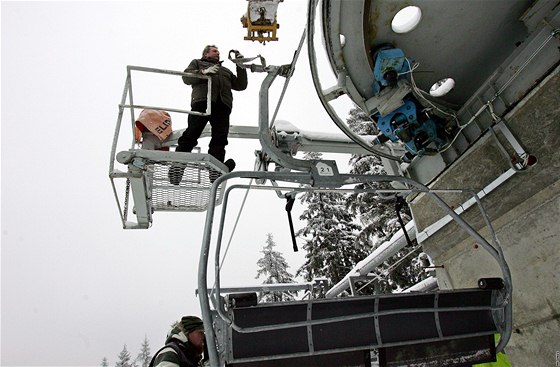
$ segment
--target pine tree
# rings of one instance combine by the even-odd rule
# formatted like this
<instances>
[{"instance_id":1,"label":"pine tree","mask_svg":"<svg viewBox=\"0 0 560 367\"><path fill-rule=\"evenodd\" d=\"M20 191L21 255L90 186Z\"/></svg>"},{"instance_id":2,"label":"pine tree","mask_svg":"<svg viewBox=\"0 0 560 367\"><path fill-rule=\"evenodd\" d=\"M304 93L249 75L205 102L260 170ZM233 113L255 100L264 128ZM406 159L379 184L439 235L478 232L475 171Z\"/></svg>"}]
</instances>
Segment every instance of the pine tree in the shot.
<instances>
[{"instance_id":1,"label":"pine tree","mask_svg":"<svg viewBox=\"0 0 560 367\"><path fill-rule=\"evenodd\" d=\"M127 349L126 343L120 353L118 357L118 360L115 366L118 367L133 367L133 365L131 362L131 356Z\"/></svg>"},{"instance_id":2,"label":"pine tree","mask_svg":"<svg viewBox=\"0 0 560 367\"><path fill-rule=\"evenodd\" d=\"M286 270L290 267L281 253L274 250L276 244L271 233L267 234L266 244L261 252L263 253L263 257L257 261L258 268L256 279L261 278L261 275L267 277L262 284L275 284L294 283L293 275ZM294 300L296 292L262 292L259 296L259 301L264 302L277 302Z\"/></svg>"},{"instance_id":3,"label":"pine tree","mask_svg":"<svg viewBox=\"0 0 560 367\"><path fill-rule=\"evenodd\" d=\"M378 134L378 130L376 125L374 121L368 117L368 115L359 108L354 108L349 111L349 115L347 119L347 123L350 128L354 132L359 135L374 135Z\"/></svg>"},{"instance_id":4,"label":"pine tree","mask_svg":"<svg viewBox=\"0 0 560 367\"><path fill-rule=\"evenodd\" d=\"M362 259L369 253L370 248L361 246L355 239L360 230L360 226L355 222L355 215L346 208L347 195L339 193L317 191L305 193L300 199L306 207L300 219L306 221L307 225L298 231L297 235L304 237L306 241L303 247L306 252L306 261L295 275L303 275L307 281L320 277L325 277L333 284L339 281ZM305 159L317 159L322 156L317 153L307 153Z\"/></svg>"},{"instance_id":5,"label":"pine tree","mask_svg":"<svg viewBox=\"0 0 560 367\"><path fill-rule=\"evenodd\" d=\"M401 228L396 212L397 197L370 193L355 193L349 196L348 209L358 216L363 227L359 235L359 242L363 244L370 243L375 248L388 239ZM418 258L420 249L416 241L412 241L395 255L392 259L387 260L378 270L378 278L369 286L363 286L364 293L385 293L408 287L418 282L427 276L422 267ZM373 155L353 155L350 160L351 173L369 175L386 175L380 157ZM350 127L359 134L377 134L377 128L364 112L356 108L350 111L350 115L347 121ZM391 189L389 182L372 182L358 185L355 188ZM412 217L408 205L403 205L400 212L404 224L410 221Z\"/></svg>"},{"instance_id":6,"label":"pine tree","mask_svg":"<svg viewBox=\"0 0 560 367\"><path fill-rule=\"evenodd\" d=\"M148 367L150 363L152 357L150 354L150 349L149 342L147 338L147 335L145 335L145 338L141 346L141 350L136 359L136 360L140 362L140 366L143 367Z\"/></svg>"},{"instance_id":7,"label":"pine tree","mask_svg":"<svg viewBox=\"0 0 560 367\"><path fill-rule=\"evenodd\" d=\"M108 361L106 357L103 357L101 364L101 367L107 367L109 366Z\"/></svg>"}]
</instances>

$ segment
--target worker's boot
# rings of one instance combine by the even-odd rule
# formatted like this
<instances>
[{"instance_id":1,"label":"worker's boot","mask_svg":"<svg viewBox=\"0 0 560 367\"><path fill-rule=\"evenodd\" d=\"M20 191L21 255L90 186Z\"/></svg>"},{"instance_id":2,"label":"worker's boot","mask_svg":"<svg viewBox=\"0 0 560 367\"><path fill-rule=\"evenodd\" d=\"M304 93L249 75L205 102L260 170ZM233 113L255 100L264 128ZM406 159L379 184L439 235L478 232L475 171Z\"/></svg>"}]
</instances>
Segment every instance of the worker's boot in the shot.
<instances>
[{"instance_id":1,"label":"worker's boot","mask_svg":"<svg viewBox=\"0 0 560 367\"><path fill-rule=\"evenodd\" d=\"M182 180L183 174L186 167L186 165L185 164L177 163L173 163L169 168L168 174L169 182L174 185L179 185Z\"/></svg>"},{"instance_id":2,"label":"worker's boot","mask_svg":"<svg viewBox=\"0 0 560 367\"><path fill-rule=\"evenodd\" d=\"M229 168L229 172L232 172L234 169L236 165L235 161L233 159L229 159L224 162L224 165Z\"/></svg>"},{"instance_id":3,"label":"worker's boot","mask_svg":"<svg viewBox=\"0 0 560 367\"><path fill-rule=\"evenodd\" d=\"M217 171L211 169L209 173L209 178L211 183L213 183L217 178L221 176L221 173ZM233 159L229 159L225 161L224 164L229 170L228 172L229 172L233 171L236 165L235 161Z\"/></svg>"}]
</instances>

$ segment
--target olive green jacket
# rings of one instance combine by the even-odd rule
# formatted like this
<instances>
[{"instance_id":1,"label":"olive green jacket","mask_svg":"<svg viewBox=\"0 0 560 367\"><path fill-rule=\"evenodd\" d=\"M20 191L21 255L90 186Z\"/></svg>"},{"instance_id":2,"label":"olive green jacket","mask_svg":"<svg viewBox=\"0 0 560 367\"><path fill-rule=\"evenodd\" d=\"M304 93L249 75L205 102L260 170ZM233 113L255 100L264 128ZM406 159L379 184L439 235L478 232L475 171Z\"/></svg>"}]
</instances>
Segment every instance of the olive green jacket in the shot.
<instances>
[{"instance_id":1,"label":"olive green jacket","mask_svg":"<svg viewBox=\"0 0 560 367\"><path fill-rule=\"evenodd\" d=\"M248 83L246 70L236 65L237 75L219 63L210 59L203 58L201 59L194 59L184 71L185 73L202 74L202 70L216 64L221 65L216 73L211 75L212 81L212 91L211 98L213 103L217 102L218 98L231 109L233 100L232 90L241 91L246 89ZM192 86L191 106L197 102L206 100L208 91L207 88L208 79L185 76L183 76L184 83Z\"/></svg>"}]
</instances>

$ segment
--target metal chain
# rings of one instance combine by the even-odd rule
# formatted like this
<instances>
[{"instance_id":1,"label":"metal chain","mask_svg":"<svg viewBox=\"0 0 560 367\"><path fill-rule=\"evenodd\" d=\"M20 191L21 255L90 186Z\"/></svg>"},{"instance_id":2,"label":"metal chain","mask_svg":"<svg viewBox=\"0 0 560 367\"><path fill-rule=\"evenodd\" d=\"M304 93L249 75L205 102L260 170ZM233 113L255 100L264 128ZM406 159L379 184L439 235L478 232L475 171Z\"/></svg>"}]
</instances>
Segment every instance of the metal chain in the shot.
<instances>
[{"instance_id":1,"label":"metal chain","mask_svg":"<svg viewBox=\"0 0 560 367\"><path fill-rule=\"evenodd\" d=\"M128 211L129 200L130 186L130 179L128 178L127 177L126 182L125 196L124 205L123 218L125 222L127 221Z\"/></svg>"}]
</instances>

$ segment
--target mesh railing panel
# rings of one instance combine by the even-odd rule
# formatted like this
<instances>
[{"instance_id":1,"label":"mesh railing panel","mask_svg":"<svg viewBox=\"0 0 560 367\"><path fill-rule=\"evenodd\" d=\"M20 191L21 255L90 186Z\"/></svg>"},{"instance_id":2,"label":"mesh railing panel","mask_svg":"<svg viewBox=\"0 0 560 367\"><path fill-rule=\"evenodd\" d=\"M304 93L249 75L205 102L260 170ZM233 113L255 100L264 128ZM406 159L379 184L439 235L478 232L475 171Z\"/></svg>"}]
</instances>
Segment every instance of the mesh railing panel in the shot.
<instances>
[{"instance_id":1,"label":"mesh railing panel","mask_svg":"<svg viewBox=\"0 0 560 367\"><path fill-rule=\"evenodd\" d=\"M151 191L151 204L154 211L203 211L207 209L209 202L211 185L213 181L224 172L207 162L174 163L168 162L147 162L146 178L149 192ZM221 184L216 197L216 205L220 205L222 198L222 189L224 185Z\"/></svg>"}]
</instances>

